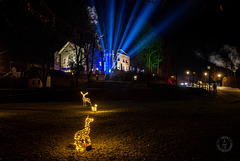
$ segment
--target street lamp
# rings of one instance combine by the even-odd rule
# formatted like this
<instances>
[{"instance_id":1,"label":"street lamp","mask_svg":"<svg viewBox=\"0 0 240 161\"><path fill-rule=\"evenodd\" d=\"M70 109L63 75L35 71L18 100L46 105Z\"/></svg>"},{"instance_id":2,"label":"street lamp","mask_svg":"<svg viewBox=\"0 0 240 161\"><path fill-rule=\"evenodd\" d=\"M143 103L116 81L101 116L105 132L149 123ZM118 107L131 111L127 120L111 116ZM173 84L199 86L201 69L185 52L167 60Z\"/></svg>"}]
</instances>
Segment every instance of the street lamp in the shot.
<instances>
[{"instance_id":1,"label":"street lamp","mask_svg":"<svg viewBox=\"0 0 240 161\"><path fill-rule=\"evenodd\" d=\"M193 72L193 88L194 86L195 80L195 76L196 72Z\"/></svg>"},{"instance_id":2,"label":"street lamp","mask_svg":"<svg viewBox=\"0 0 240 161\"><path fill-rule=\"evenodd\" d=\"M211 70L211 66L207 66L207 68L209 71L209 77L208 75L209 79L209 82L208 80L209 86L209 93L210 91L210 77L211 73L210 75Z\"/></svg>"},{"instance_id":3,"label":"street lamp","mask_svg":"<svg viewBox=\"0 0 240 161\"><path fill-rule=\"evenodd\" d=\"M207 77L208 73L206 72L204 73L205 77L205 87L203 88L206 88L207 81Z\"/></svg>"},{"instance_id":4,"label":"street lamp","mask_svg":"<svg viewBox=\"0 0 240 161\"><path fill-rule=\"evenodd\" d=\"M220 74L218 74L219 86L221 86L221 79L222 75Z\"/></svg>"},{"instance_id":5,"label":"street lamp","mask_svg":"<svg viewBox=\"0 0 240 161\"><path fill-rule=\"evenodd\" d=\"M189 76L190 72L188 71L186 71L187 77L187 81L189 84Z\"/></svg>"}]
</instances>

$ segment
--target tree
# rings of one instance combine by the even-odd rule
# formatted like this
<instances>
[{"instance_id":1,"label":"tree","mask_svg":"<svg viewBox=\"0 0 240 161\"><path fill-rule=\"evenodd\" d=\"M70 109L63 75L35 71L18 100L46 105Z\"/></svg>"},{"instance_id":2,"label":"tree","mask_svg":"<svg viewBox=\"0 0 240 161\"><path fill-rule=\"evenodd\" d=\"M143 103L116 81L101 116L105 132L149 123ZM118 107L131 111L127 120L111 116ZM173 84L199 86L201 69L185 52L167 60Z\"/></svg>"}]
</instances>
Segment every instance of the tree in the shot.
<instances>
[{"instance_id":1,"label":"tree","mask_svg":"<svg viewBox=\"0 0 240 161\"><path fill-rule=\"evenodd\" d=\"M159 73L159 69L160 61L161 63L163 59L162 50L162 42L159 40L153 40L149 45L142 47L138 50L138 54L133 58L133 64L142 69L146 69L144 70L148 72L149 73L151 73L156 72L158 75Z\"/></svg>"}]
</instances>

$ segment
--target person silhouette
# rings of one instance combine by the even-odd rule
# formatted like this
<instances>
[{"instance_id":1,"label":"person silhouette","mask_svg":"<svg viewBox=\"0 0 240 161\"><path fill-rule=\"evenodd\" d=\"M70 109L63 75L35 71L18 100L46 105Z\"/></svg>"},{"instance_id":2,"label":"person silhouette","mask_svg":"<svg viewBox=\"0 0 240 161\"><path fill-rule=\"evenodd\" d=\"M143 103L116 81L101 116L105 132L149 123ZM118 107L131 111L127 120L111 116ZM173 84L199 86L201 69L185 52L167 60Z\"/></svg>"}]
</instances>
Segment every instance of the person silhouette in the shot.
<instances>
[{"instance_id":1,"label":"person silhouette","mask_svg":"<svg viewBox=\"0 0 240 161\"><path fill-rule=\"evenodd\" d=\"M215 94L217 91L217 86L214 80L213 89Z\"/></svg>"}]
</instances>

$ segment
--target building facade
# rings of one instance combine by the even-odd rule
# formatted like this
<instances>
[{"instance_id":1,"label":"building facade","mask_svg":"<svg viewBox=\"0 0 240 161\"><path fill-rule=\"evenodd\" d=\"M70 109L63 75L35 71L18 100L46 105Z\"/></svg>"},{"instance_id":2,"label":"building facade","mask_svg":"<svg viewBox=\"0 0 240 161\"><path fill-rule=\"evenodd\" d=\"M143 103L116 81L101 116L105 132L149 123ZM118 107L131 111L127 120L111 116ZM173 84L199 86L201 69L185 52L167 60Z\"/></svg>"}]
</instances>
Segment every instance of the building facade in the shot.
<instances>
[{"instance_id":1,"label":"building facade","mask_svg":"<svg viewBox=\"0 0 240 161\"><path fill-rule=\"evenodd\" d=\"M130 58L123 50L119 50L118 49L116 53L105 50L102 55L99 50L95 50L93 60L92 60L90 54L88 58L88 62L86 60L85 54L80 55L79 57L82 61L82 65L83 71L87 72L87 63L90 63L88 64L89 70L96 71L101 71L107 74L111 73L112 71L117 70L130 71ZM79 50L79 47L70 42L67 42L59 51L55 52L54 59L54 69L57 70L61 70L65 72L71 72L71 68L72 64L76 63L76 50ZM93 67L91 70L91 63L93 63ZM82 53L87 52L83 50L82 48Z\"/></svg>"}]
</instances>

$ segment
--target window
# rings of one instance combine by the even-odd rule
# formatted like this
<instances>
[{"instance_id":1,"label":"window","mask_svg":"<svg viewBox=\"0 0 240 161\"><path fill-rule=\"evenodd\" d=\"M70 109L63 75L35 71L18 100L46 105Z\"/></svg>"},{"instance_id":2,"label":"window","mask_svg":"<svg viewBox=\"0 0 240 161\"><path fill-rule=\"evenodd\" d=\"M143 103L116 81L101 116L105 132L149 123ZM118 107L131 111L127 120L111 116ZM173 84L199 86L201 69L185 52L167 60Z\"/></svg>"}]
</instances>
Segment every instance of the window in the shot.
<instances>
[{"instance_id":1,"label":"window","mask_svg":"<svg viewBox=\"0 0 240 161\"><path fill-rule=\"evenodd\" d=\"M63 64L67 63L66 62L66 58L63 59Z\"/></svg>"},{"instance_id":2,"label":"window","mask_svg":"<svg viewBox=\"0 0 240 161\"><path fill-rule=\"evenodd\" d=\"M40 80L38 80L38 84L40 84Z\"/></svg>"},{"instance_id":3,"label":"window","mask_svg":"<svg viewBox=\"0 0 240 161\"><path fill-rule=\"evenodd\" d=\"M123 62L126 62L124 60L123 58Z\"/></svg>"},{"instance_id":4,"label":"window","mask_svg":"<svg viewBox=\"0 0 240 161\"><path fill-rule=\"evenodd\" d=\"M128 63L127 59L126 62L127 63Z\"/></svg>"},{"instance_id":5,"label":"window","mask_svg":"<svg viewBox=\"0 0 240 161\"><path fill-rule=\"evenodd\" d=\"M126 65L126 70L127 72L128 68Z\"/></svg>"},{"instance_id":6,"label":"window","mask_svg":"<svg viewBox=\"0 0 240 161\"><path fill-rule=\"evenodd\" d=\"M33 80L32 83L32 85L35 85L35 80Z\"/></svg>"},{"instance_id":7,"label":"window","mask_svg":"<svg viewBox=\"0 0 240 161\"><path fill-rule=\"evenodd\" d=\"M120 61L120 58L118 58L118 61Z\"/></svg>"}]
</instances>

